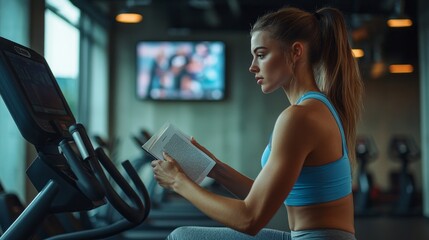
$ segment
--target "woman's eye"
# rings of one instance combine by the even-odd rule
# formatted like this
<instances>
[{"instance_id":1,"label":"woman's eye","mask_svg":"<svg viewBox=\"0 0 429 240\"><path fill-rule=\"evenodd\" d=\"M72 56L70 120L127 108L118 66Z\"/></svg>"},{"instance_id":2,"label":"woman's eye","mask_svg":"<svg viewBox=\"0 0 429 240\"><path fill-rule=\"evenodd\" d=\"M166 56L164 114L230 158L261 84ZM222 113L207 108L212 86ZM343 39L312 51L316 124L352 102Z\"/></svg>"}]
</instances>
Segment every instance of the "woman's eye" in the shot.
<instances>
[{"instance_id":1,"label":"woman's eye","mask_svg":"<svg viewBox=\"0 0 429 240\"><path fill-rule=\"evenodd\" d=\"M263 59L265 55L261 54L259 54L257 56L259 59Z\"/></svg>"}]
</instances>

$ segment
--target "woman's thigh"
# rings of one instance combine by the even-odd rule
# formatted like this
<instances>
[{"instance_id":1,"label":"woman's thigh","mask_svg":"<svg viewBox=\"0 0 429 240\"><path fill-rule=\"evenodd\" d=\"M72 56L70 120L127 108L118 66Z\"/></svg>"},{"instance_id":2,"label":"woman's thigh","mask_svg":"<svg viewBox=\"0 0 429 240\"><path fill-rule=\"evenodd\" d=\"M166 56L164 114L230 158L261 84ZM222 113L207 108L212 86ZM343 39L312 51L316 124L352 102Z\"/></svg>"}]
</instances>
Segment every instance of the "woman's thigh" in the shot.
<instances>
[{"instance_id":1,"label":"woman's thigh","mask_svg":"<svg viewBox=\"0 0 429 240\"><path fill-rule=\"evenodd\" d=\"M345 231L332 229L319 229L315 230L310 230L292 231L291 234L293 240L322 240L326 239L333 240L356 240L354 234Z\"/></svg>"},{"instance_id":2,"label":"woman's thigh","mask_svg":"<svg viewBox=\"0 0 429 240\"><path fill-rule=\"evenodd\" d=\"M220 240L218 239L227 240L268 240L266 239L275 240L290 240L290 233L272 229L263 229L255 236L251 236L234 230L229 228L221 227L202 227L186 226L184 227L180 227L174 230L167 238L167 240Z\"/></svg>"}]
</instances>

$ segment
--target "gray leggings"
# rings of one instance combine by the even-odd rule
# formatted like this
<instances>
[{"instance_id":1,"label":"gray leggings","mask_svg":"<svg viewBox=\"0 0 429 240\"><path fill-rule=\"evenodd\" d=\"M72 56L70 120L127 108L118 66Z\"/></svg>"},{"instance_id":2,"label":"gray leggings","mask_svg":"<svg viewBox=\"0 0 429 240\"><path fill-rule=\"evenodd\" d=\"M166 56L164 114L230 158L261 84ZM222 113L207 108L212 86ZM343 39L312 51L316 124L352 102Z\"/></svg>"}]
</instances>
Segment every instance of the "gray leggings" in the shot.
<instances>
[{"instance_id":1,"label":"gray leggings","mask_svg":"<svg viewBox=\"0 0 429 240\"><path fill-rule=\"evenodd\" d=\"M356 240L355 236L351 233L339 230L331 229L309 230L287 232L271 229L263 229L255 236L247 235L229 228L221 227L200 227L186 226L184 227L180 227L176 229L168 236L166 240L242 240L317 240Z\"/></svg>"}]
</instances>

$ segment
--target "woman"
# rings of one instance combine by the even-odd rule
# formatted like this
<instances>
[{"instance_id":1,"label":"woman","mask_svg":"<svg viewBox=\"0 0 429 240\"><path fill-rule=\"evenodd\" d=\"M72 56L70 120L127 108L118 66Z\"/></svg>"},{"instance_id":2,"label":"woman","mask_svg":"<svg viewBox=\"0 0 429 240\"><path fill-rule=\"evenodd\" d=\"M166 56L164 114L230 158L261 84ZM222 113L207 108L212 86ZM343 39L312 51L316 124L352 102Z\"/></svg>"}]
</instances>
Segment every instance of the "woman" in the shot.
<instances>
[{"instance_id":1,"label":"woman","mask_svg":"<svg viewBox=\"0 0 429 240\"><path fill-rule=\"evenodd\" d=\"M262 156L261 162L263 168L255 180L247 178L219 160L194 140L193 143L212 157L217 163L209 175L236 195L238 199L228 198L211 193L189 180L175 160L165 154L165 161L157 160L152 162L155 177L161 186L173 190L187 199L211 218L223 224L229 228L181 227L172 232L167 239L354 239L353 202L351 181L351 166L354 159L354 148L357 122L360 108L363 88L357 65L352 55L342 14L334 8L323 8L312 14L296 8L283 8L276 12L270 13L258 19L251 30L251 50L253 58L249 71L255 74L256 81L261 87L263 93L269 93L282 88L291 105L281 112L275 124L270 141ZM284 203L287 209L290 233L264 228L276 212Z\"/></svg>"}]
</instances>

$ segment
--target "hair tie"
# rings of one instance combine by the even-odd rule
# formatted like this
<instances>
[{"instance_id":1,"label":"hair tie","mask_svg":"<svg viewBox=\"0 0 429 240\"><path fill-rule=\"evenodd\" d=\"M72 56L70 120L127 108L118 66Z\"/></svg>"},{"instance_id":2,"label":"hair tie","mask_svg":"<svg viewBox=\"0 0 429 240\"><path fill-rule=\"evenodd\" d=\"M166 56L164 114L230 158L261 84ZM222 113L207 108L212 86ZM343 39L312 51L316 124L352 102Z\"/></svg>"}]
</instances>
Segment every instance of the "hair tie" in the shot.
<instances>
[{"instance_id":1,"label":"hair tie","mask_svg":"<svg viewBox=\"0 0 429 240\"><path fill-rule=\"evenodd\" d=\"M320 20L321 17L319 13L318 12L314 12L313 14L316 19L319 20Z\"/></svg>"}]
</instances>

